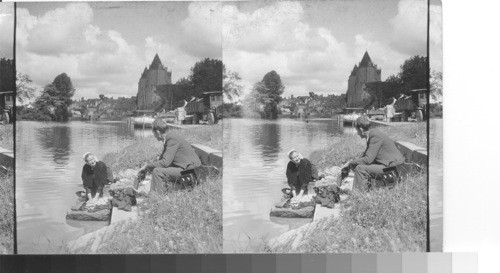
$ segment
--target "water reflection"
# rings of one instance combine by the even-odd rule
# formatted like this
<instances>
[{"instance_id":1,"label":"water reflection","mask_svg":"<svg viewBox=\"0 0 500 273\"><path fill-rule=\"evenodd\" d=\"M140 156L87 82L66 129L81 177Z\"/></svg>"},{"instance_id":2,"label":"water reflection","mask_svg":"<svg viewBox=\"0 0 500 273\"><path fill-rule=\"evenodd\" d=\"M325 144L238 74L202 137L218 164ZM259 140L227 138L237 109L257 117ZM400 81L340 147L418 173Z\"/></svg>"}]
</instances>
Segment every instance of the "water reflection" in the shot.
<instances>
[{"instance_id":1,"label":"water reflection","mask_svg":"<svg viewBox=\"0 0 500 273\"><path fill-rule=\"evenodd\" d=\"M55 126L57 127L39 128L37 130L37 139L42 147L45 149L45 152L51 154L54 162L58 165L67 165L71 148L71 128L66 126Z\"/></svg>"},{"instance_id":2,"label":"water reflection","mask_svg":"<svg viewBox=\"0 0 500 273\"><path fill-rule=\"evenodd\" d=\"M275 123L265 123L261 125L254 125L251 131L254 135L252 143L256 146L261 147L262 158L264 159L265 164L271 164L277 161L279 155L280 147L280 126Z\"/></svg>"}]
</instances>

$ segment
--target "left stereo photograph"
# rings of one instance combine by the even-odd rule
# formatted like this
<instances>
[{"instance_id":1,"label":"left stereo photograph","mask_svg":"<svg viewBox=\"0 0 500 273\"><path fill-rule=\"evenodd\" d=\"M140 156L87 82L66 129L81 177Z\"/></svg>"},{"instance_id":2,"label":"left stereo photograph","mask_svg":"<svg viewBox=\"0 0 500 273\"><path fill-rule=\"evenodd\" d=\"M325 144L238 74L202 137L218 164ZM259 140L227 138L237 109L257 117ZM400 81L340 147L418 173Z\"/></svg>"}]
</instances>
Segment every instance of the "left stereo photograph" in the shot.
<instances>
[{"instance_id":1,"label":"left stereo photograph","mask_svg":"<svg viewBox=\"0 0 500 273\"><path fill-rule=\"evenodd\" d=\"M15 193L16 213L17 254L140 254L171 253L222 253L222 226L222 85L223 73L221 31L221 4L217 2L101 2L75 3L53 2L49 3L16 3L15 53L17 77Z\"/></svg>"},{"instance_id":2,"label":"left stereo photograph","mask_svg":"<svg viewBox=\"0 0 500 273\"><path fill-rule=\"evenodd\" d=\"M0 254L13 254L15 246L14 234L15 222L14 193L13 171L14 165L14 134L13 126L14 117L13 113L14 107L13 103L14 99L15 84L14 45L14 3L0 3Z\"/></svg>"}]
</instances>

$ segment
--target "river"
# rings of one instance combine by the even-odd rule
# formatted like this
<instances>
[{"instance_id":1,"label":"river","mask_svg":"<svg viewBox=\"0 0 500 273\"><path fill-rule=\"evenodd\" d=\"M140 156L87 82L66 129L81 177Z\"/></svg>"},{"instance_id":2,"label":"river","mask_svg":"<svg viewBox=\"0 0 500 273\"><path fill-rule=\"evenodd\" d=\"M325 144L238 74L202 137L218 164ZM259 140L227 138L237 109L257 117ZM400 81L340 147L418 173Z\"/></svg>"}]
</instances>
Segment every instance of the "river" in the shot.
<instances>
[{"instance_id":1,"label":"river","mask_svg":"<svg viewBox=\"0 0 500 273\"><path fill-rule=\"evenodd\" d=\"M290 149L296 149L306 158L315 150L325 147L334 139L335 135L346 133L354 134L355 130L351 127L342 128L335 120L308 121L289 119L281 119L274 121L246 119L229 119L224 121L223 133L224 141L224 169L223 173L224 179L223 204L224 208L224 252L244 252L253 251L261 245L265 240L312 221L308 219L292 219L270 218L269 213L271 208L280 198L282 194L280 190L287 186L285 174L286 166L289 160L286 154Z\"/></svg>"},{"instance_id":2,"label":"river","mask_svg":"<svg viewBox=\"0 0 500 273\"><path fill-rule=\"evenodd\" d=\"M66 212L76 200L75 192L83 189L81 179L81 172L84 162L82 157L85 152L93 152L98 158L102 158L106 153L118 150L124 147L134 138L152 135L150 131L135 130L124 122L100 122L94 123L75 121L64 123L49 123L29 121L18 121L16 125L16 201L17 223L17 239L18 253L22 254L41 253L64 253L63 245L67 242L106 225L106 222L88 222L65 220Z\"/></svg>"}]
</instances>

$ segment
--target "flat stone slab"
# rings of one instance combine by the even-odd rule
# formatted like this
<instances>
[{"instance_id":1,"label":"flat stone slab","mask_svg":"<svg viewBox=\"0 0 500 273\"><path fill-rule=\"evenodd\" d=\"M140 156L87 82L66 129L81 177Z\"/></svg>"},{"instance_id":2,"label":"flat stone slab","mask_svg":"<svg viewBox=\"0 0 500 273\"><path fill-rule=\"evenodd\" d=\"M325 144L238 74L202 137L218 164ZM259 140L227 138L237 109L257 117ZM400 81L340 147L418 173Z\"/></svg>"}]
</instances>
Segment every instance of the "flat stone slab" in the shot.
<instances>
[{"instance_id":1,"label":"flat stone slab","mask_svg":"<svg viewBox=\"0 0 500 273\"><path fill-rule=\"evenodd\" d=\"M111 210L109 209L104 209L94 212L79 211L71 210L71 209L67 211L66 218L69 219L83 221L108 221L110 218L110 214Z\"/></svg>"},{"instance_id":2,"label":"flat stone slab","mask_svg":"<svg viewBox=\"0 0 500 273\"><path fill-rule=\"evenodd\" d=\"M396 146L405 158L409 161L414 161L414 156L415 152L420 151L428 152L427 151L427 149L416 145L412 143L401 141L396 141L395 144Z\"/></svg>"},{"instance_id":3,"label":"flat stone slab","mask_svg":"<svg viewBox=\"0 0 500 273\"><path fill-rule=\"evenodd\" d=\"M3 167L11 168L13 167L14 159L14 155L13 151L6 149L0 147L0 165L5 166Z\"/></svg>"},{"instance_id":4,"label":"flat stone slab","mask_svg":"<svg viewBox=\"0 0 500 273\"><path fill-rule=\"evenodd\" d=\"M334 208L323 207L321 204L316 204L315 212L314 213L313 222L318 221L324 218L331 217L339 218L341 209L341 205L340 203L336 203L334 207Z\"/></svg>"},{"instance_id":5,"label":"flat stone slab","mask_svg":"<svg viewBox=\"0 0 500 273\"><path fill-rule=\"evenodd\" d=\"M111 217L111 224L117 223L118 222L127 220L134 221L138 219L138 210L137 206L131 206L131 211L127 211L121 210L116 207L113 207Z\"/></svg>"},{"instance_id":6,"label":"flat stone slab","mask_svg":"<svg viewBox=\"0 0 500 273\"><path fill-rule=\"evenodd\" d=\"M199 144L193 144L190 146L192 146L196 153L200 158L202 162L203 163L207 165L212 165L218 168L223 168L222 152L211 147L205 145Z\"/></svg>"},{"instance_id":7,"label":"flat stone slab","mask_svg":"<svg viewBox=\"0 0 500 273\"><path fill-rule=\"evenodd\" d=\"M270 214L270 216L287 218L309 218L313 217L315 208L314 206L310 206L299 209L283 208L272 208Z\"/></svg>"},{"instance_id":8,"label":"flat stone slab","mask_svg":"<svg viewBox=\"0 0 500 273\"><path fill-rule=\"evenodd\" d=\"M67 245L69 253L74 254L98 254L96 253L105 254L102 249L107 246L114 243L114 238L118 235L125 233L129 225L131 223L127 221L122 221L117 223L104 227L94 232L89 233L84 235L80 237L75 240L69 242Z\"/></svg>"}]
</instances>

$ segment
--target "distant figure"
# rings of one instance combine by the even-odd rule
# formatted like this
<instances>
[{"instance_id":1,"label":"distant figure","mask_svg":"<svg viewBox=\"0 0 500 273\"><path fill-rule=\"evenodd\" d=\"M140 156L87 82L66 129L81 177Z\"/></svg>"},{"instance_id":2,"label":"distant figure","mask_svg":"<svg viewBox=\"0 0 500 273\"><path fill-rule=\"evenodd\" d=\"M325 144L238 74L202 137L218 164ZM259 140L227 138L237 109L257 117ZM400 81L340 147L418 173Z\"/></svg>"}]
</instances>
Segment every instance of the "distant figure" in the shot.
<instances>
[{"instance_id":1,"label":"distant figure","mask_svg":"<svg viewBox=\"0 0 500 273\"><path fill-rule=\"evenodd\" d=\"M355 125L358 135L362 138L367 138L367 147L362 157L348 162L341 167L344 168L348 168L353 169L355 174L354 181L354 186L357 190L364 191L368 190L369 182L378 175L383 174L383 169L389 167L398 165L404 162L404 159L400 152L397 148L393 140L376 128L372 129L370 127L370 122L366 116L362 116L356 119Z\"/></svg>"},{"instance_id":2,"label":"distant figure","mask_svg":"<svg viewBox=\"0 0 500 273\"><path fill-rule=\"evenodd\" d=\"M103 189L105 185L109 182L113 182L113 176L111 170L106 166L104 162L99 161L92 153L88 152L89 153L84 154L83 158L86 164L83 167L82 171L82 175L83 185L86 191L87 200L91 203L97 203L101 197L103 199Z\"/></svg>"},{"instance_id":3,"label":"distant figure","mask_svg":"<svg viewBox=\"0 0 500 273\"><path fill-rule=\"evenodd\" d=\"M4 109L3 113L2 114L2 123L5 124L9 124L10 122L9 111L8 109Z\"/></svg>"},{"instance_id":4,"label":"distant figure","mask_svg":"<svg viewBox=\"0 0 500 273\"><path fill-rule=\"evenodd\" d=\"M308 186L309 182L320 179L320 177L316 168L308 159L302 157L300 153L293 149L288 152L288 156L290 160L287 166L286 173L288 185L290 186L293 197L297 197L300 198L308 193Z\"/></svg>"},{"instance_id":5,"label":"distant figure","mask_svg":"<svg viewBox=\"0 0 500 273\"><path fill-rule=\"evenodd\" d=\"M169 131L167 123L164 120L157 118L152 125L153 132L156 139L164 143L163 151L156 161L150 163L146 163L139 171L139 175L143 175L148 171L152 171L151 189L150 187L151 192L164 193L166 189L181 189L183 186L177 183L182 171L196 168L201 166L201 161L189 143L175 131Z\"/></svg>"},{"instance_id":6,"label":"distant figure","mask_svg":"<svg viewBox=\"0 0 500 273\"><path fill-rule=\"evenodd\" d=\"M185 100L184 100L180 102L180 106L179 107L175 109L175 117L178 125L182 125L184 120L185 120L186 116L186 112L185 107L187 106L188 102Z\"/></svg>"},{"instance_id":7,"label":"distant figure","mask_svg":"<svg viewBox=\"0 0 500 273\"><path fill-rule=\"evenodd\" d=\"M386 120L387 122L391 122L391 121L394 116L395 111L394 106L396 100L393 96L392 98L392 103L386 106Z\"/></svg>"}]
</instances>

